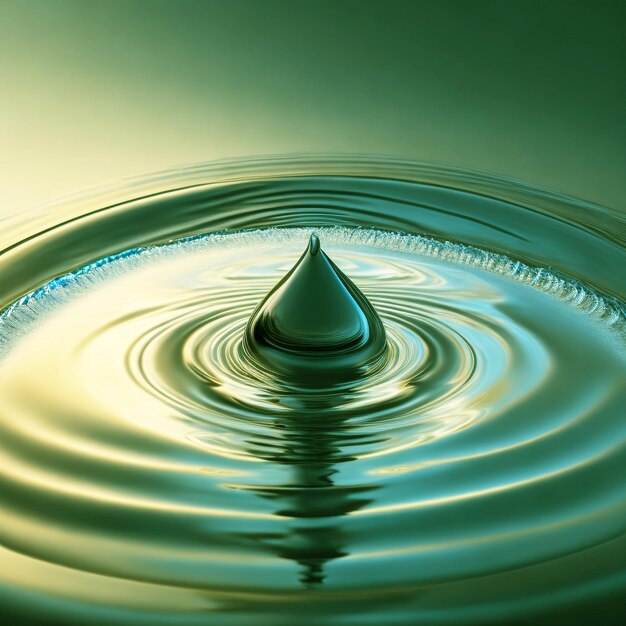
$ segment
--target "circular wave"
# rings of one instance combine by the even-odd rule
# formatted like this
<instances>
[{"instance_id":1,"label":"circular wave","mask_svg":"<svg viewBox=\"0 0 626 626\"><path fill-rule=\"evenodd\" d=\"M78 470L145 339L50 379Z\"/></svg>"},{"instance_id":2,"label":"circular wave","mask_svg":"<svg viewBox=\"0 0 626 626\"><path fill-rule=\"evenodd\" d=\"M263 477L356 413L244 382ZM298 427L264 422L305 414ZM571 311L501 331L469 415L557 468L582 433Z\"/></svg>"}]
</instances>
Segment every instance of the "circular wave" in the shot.
<instances>
[{"instance_id":1,"label":"circular wave","mask_svg":"<svg viewBox=\"0 0 626 626\"><path fill-rule=\"evenodd\" d=\"M403 606L401 623L503 623L615 606L626 582L623 565L626 501L621 469L626 459L624 409L624 307L619 284L600 270L622 253L616 244L562 211L528 207L454 189L390 177L333 176L262 176L160 194L83 217L21 243L0 255L1 275L34 250L46 260L51 250L61 250L57 265L31 267L4 285L4 309L0 315L0 438L2 511L0 515L0 594L15 614L80 624L87 611L95 623L251 624L261 616L273 623L363 623L366 617L387 624L394 607ZM242 348L243 330L256 305L295 262L313 227L335 262L367 296L384 322L389 347L384 360L360 376L320 391L280 378L248 357ZM578 257L581 244L604 253L586 267ZM113 237L86 239L104 227Z\"/></svg>"}]
</instances>

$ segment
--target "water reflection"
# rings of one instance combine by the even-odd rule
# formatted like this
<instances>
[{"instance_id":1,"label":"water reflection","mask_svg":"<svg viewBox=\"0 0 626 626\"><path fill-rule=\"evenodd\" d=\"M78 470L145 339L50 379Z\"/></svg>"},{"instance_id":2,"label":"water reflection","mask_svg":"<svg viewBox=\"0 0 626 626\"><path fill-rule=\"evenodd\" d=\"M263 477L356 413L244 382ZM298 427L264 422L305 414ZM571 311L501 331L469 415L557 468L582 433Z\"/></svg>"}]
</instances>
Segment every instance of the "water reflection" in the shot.
<instances>
[{"instance_id":1,"label":"water reflection","mask_svg":"<svg viewBox=\"0 0 626 626\"><path fill-rule=\"evenodd\" d=\"M256 442L251 452L286 469L281 474L288 477L288 482L273 486L257 486L252 488L259 496L276 504L275 514L290 519L288 530L282 533L250 534L253 538L270 548L277 557L293 561L299 565L299 581L306 588L322 585L328 575L327 564L349 554L348 539L343 527L342 517L371 503L374 499L365 495L377 488L373 485L346 485L340 483L341 466L355 459L348 450L356 438L350 431L346 417L337 413L330 405L327 409L277 417L274 426L283 436L283 443L263 454Z\"/></svg>"}]
</instances>

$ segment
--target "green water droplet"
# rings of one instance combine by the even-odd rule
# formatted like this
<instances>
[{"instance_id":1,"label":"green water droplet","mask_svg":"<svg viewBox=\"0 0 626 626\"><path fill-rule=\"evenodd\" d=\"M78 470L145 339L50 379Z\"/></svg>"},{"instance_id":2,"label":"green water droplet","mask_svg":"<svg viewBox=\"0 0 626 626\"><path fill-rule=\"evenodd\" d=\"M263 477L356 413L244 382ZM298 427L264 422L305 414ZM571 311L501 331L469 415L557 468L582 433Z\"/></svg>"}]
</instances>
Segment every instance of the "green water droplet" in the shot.
<instances>
[{"instance_id":1,"label":"green water droplet","mask_svg":"<svg viewBox=\"0 0 626 626\"><path fill-rule=\"evenodd\" d=\"M250 318L245 333L245 340L250 350L268 360L287 366L291 363L296 367L331 367L348 369L365 365L385 351L386 339L382 321L367 298L333 262L321 248L319 237L312 233L307 248L296 264L263 300Z\"/></svg>"}]
</instances>

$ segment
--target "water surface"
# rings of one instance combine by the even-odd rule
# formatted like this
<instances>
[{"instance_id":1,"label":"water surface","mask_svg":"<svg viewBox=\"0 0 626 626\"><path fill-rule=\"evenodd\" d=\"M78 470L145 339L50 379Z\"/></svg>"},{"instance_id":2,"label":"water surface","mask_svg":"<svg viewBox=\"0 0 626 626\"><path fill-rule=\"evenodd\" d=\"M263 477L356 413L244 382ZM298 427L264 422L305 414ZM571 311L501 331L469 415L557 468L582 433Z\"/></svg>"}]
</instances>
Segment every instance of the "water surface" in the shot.
<instances>
[{"instance_id":1,"label":"water surface","mask_svg":"<svg viewBox=\"0 0 626 626\"><path fill-rule=\"evenodd\" d=\"M619 621L626 582L626 495L622 473L626 458L624 325L624 219L605 209L504 179L392 161L296 159L205 167L163 175L62 205L63 220L54 221L55 209L30 225L9 224L0 256L0 437L2 510L0 514L0 596L9 616L43 623L182 624L447 624ZM365 296L383 325L384 349L377 344L366 367L340 368L309 378L263 364L246 346L246 328L258 305L301 256L314 229L324 252Z\"/></svg>"}]
</instances>

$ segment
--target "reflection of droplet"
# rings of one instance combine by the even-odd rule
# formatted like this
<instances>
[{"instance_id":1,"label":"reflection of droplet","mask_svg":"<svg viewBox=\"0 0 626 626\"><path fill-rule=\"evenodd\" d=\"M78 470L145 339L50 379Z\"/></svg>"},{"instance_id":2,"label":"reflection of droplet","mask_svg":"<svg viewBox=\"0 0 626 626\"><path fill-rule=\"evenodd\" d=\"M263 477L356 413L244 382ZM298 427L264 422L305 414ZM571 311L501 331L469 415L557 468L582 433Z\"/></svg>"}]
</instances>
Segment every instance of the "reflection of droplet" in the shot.
<instances>
[{"instance_id":1,"label":"reflection of droplet","mask_svg":"<svg viewBox=\"0 0 626 626\"><path fill-rule=\"evenodd\" d=\"M367 364L384 353L386 342L384 327L377 313L364 295L321 249L319 237L312 233L307 248L294 267L261 302L249 320L245 333L245 341L251 352L276 365L299 368L326 369L330 367L353 368Z\"/></svg>"},{"instance_id":2,"label":"reflection of droplet","mask_svg":"<svg viewBox=\"0 0 626 626\"><path fill-rule=\"evenodd\" d=\"M337 482L338 466L355 459L345 448L351 437L345 429L345 418L336 412L328 411L318 415L316 421L302 420L298 414L290 418L282 415L276 419L275 426L285 435L276 446L268 448L262 458L284 468L284 481L278 485L255 485L252 490L274 505L276 515L286 520L284 529L269 536L260 532L249 533L248 537L271 549L278 557L296 562L300 567L299 578L303 587L312 588L324 584L328 575L327 564L350 554L349 539L342 527L343 517L372 503L371 493L378 489L378 485L362 484L342 484Z\"/></svg>"}]
</instances>

